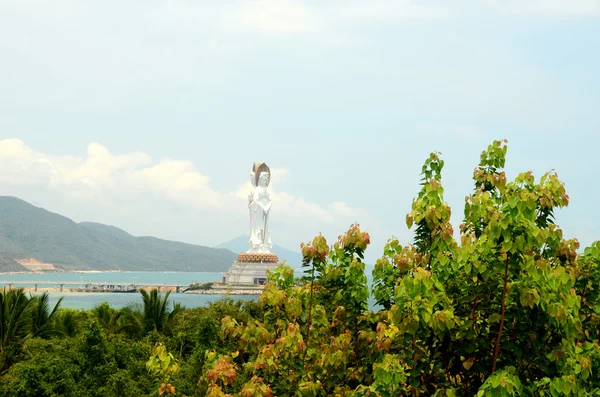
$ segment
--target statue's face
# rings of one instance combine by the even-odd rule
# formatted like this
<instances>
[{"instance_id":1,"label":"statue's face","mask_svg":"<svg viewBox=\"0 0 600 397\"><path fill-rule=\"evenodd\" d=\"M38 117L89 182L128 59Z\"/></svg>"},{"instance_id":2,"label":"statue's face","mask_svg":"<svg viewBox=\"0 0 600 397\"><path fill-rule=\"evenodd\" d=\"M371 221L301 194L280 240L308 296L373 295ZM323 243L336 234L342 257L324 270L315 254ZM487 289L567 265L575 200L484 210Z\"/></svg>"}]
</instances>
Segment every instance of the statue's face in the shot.
<instances>
[{"instance_id":1,"label":"statue's face","mask_svg":"<svg viewBox=\"0 0 600 397\"><path fill-rule=\"evenodd\" d=\"M265 172L262 172L259 177L259 185L262 187L267 187L269 183L269 179L270 177L269 173Z\"/></svg>"}]
</instances>

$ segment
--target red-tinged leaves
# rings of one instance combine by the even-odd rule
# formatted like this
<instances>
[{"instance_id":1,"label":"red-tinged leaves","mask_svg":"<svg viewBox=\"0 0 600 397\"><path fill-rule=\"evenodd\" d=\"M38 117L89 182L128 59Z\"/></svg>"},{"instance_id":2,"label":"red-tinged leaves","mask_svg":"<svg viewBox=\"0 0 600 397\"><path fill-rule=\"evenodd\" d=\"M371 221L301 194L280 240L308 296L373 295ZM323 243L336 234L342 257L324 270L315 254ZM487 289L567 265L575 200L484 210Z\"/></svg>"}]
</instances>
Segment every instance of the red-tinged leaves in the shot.
<instances>
[{"instance_id":1,"label":"red-tinged leaves","mask_svg":"<svg viewBox=\"0 0 600 397\"><path fill-rule=\"evenodd\" d=\"M396 238L389 239L374 267L372 293L380 307L369 308L364 253L372 239L355 223L330 248L322 235L301 246L305 279L296 280L291 269L282 265L268 275L270 280L259 300L266 314L245 325L226 317L221 325L224 339L240 356L208 354L203 372L203 392L244 396L273 395L315 396L319 395L360 396L435 395L440 396L589 395L600 387L596 375L600 370L600 242L580 253L577 239L565 240L561 229L555 223L555 212L570 203L564 185L553 171L536 180L532 172L522 173L509 182L504 169L507 151L506 141L495 141L483 152L473 174L475 189L465 198L464 217L459 229L461 242L455 241L450 208L444 200L442 173L444 164L440 153L432 153L423 164L421 189L405 219L408 227L414 231L413 244L403 244ZM235 371L236 365L243 366L244 371Z\"/></svg>"}]
</instances>

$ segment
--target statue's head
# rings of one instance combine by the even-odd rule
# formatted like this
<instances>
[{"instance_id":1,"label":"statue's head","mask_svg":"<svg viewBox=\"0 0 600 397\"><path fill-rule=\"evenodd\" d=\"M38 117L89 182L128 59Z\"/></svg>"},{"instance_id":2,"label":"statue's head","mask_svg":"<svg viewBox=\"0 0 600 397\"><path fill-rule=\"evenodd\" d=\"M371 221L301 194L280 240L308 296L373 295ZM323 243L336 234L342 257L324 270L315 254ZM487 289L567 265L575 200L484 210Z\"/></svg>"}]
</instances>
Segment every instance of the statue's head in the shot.
<instances>
[{"instance_id":1,"label":"statue's head","mask_svg":"<svg viewBox=\"0 0 600 397\"><path fill-rule=\"evenodd\" d=\"M253 167L253 171L255 175L256 181L254 186L260 186L265 187L269 185L270 181L270 168L264 163L257 164L255 163Z\"/></svg>"},{"instance_id":2,"label":"statue's head","mask_svg":"<svg viewBox=\"0 0 600 397\"><path fill-rule=\"evenodd\" d=\"M259 176L259 180L258 182L260 187L268 187L270 180L270 173L268 172L261 172Z\"/></svg>"}]
</instances>

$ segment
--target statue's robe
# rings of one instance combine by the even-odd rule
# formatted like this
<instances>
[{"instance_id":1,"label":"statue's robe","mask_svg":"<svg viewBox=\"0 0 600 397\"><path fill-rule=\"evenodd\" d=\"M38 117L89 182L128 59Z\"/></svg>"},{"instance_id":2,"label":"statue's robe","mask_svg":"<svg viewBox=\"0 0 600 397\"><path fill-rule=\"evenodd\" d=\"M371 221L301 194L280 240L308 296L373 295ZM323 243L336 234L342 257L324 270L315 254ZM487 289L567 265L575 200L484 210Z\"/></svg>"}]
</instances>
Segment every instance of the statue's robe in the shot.
<instances>
[{"instance_id":1,"label":"statue's robe","mask_svg":"<svg viewBox=\"0 0 600 397\"><path fill-rule=\"evenodd\" d=\"M261 207L254 198L249 204L250 220L250 229L249 238L250 252L257 252L260 248L261 243L262 239L261 237L261 233L263 218L262 214L263 212Z\"/></svg>"},{"instance_id":2,"label":"statue's robe","mask_svg":"<svg viewBox=\"0 0 600 397\"><path fill-rule=\"evenodd\" d=\"M250 247L250 252L270 252L272 245L270 237L268 225L269 219L270 207L269 205L271 201L266 189L258 187L254 190L252 200L249 205L250 215L250 235L249 239Z\"/></svg>"}]
</instances>

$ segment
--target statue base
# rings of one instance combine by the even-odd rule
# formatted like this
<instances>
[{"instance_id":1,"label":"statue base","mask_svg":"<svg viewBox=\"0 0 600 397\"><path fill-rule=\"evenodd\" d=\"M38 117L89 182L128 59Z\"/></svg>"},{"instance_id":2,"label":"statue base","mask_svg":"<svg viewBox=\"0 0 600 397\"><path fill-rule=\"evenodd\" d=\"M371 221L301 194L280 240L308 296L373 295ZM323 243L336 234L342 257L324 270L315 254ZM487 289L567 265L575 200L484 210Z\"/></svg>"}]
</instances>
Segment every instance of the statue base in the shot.
<instances>
[{"instance_id":1,"label":"statue base","mask_svg":"<svg viewBox=\"0 0 600 397\"><path fill-rule=\"evenodd\" d=\"M254 263L278 263L279 261L277 255L272 253L249 253L240 253L237 258L237 262Z\"/></svg>"},{"instance_id":2,"label":"statue base","mask_svg":"<svg viewBox=\"0 0 600 397\"><path fill-rule=\"evenodd\" d=\"M263 285L267 283L267 270L275 269L278 266L279 262L277 255L272 253L240 253L230 269L223 277L223 283L230 284L242 284Z\"/></svg>"}]
</instances>

